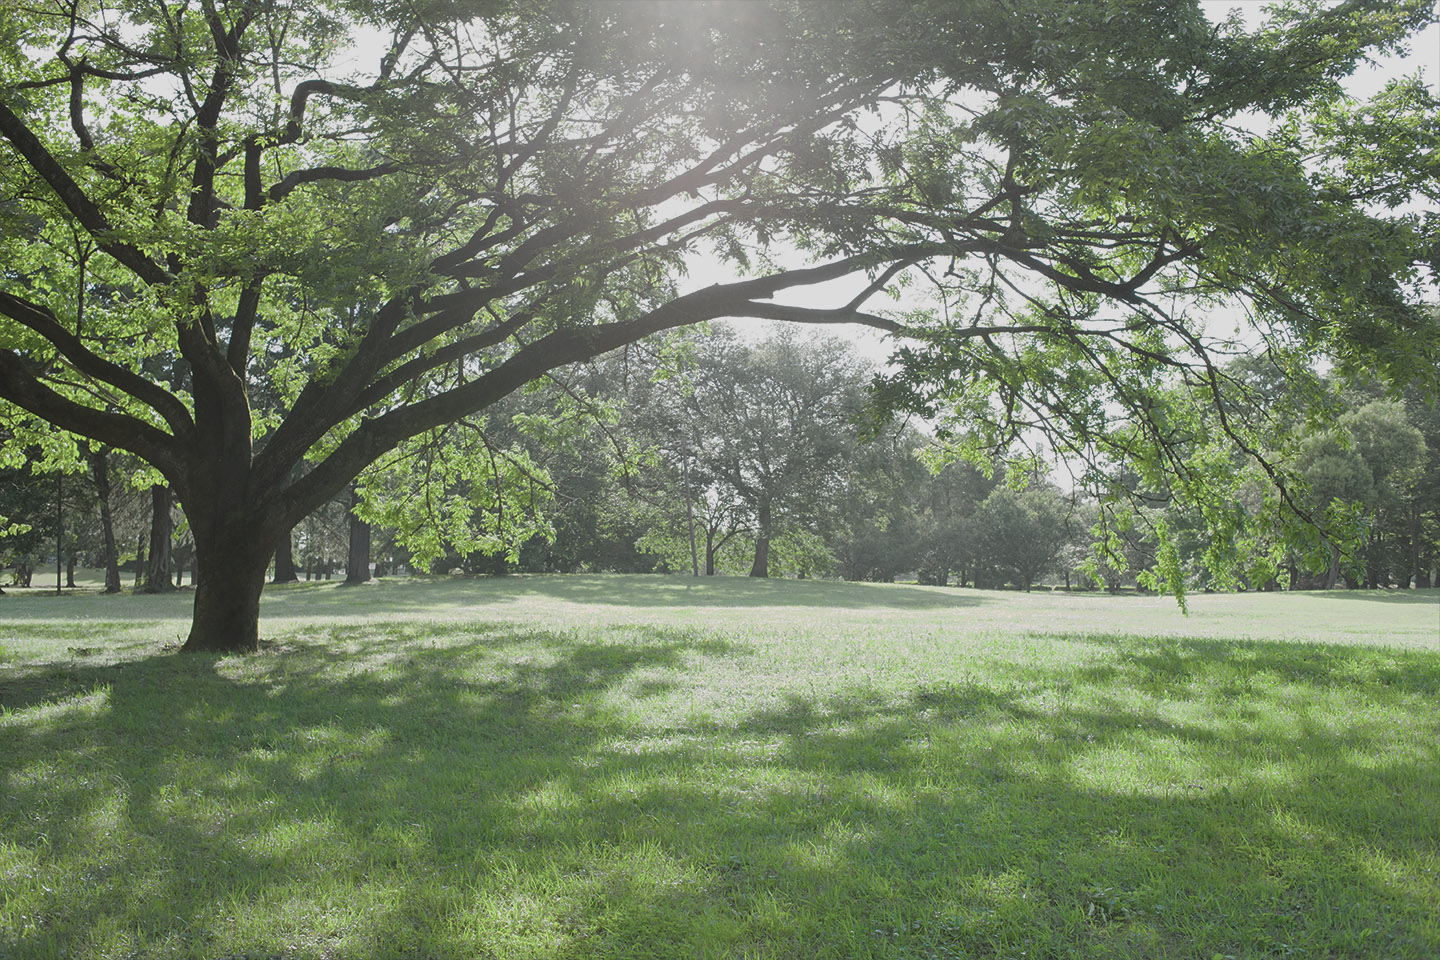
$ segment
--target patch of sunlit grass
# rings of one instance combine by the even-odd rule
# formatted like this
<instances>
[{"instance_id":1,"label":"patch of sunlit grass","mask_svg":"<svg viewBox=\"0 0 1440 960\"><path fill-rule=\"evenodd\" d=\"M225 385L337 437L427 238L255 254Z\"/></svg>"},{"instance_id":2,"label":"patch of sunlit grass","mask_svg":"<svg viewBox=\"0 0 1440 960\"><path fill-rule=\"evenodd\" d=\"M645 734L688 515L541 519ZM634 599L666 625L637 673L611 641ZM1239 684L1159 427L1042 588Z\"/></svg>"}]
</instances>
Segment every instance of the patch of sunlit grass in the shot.
<instances>
[{"instance_id":1,"label":"patch of sunlit grass","mask_svg":"<svg viewBox=\"0 0 1440 960\"><path fill-rule=\"evenodd\" d=\"M864 585L590 577L288 588L269 595L261 655L217 658L163 652L184 629L184 598L6 598L5 642L13 653L0 669L0 957L878 957L1437 957L1440 949L1440 624L1436 595L1197 597L1190 618L1150 599L1005 594Z\"/></svg>"}]
</instances>

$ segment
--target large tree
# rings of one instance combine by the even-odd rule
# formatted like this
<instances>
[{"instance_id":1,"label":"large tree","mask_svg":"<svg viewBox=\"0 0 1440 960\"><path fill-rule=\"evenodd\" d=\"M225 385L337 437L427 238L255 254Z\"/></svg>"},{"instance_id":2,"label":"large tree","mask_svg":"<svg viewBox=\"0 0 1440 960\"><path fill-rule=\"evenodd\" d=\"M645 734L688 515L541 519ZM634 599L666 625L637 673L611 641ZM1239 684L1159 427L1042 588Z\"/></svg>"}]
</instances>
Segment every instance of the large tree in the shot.
<instances>
[{"instance_id":1,"label":"large tree","mask_svg":"<svg viewBox=\"0 0 1440 960\"><path fill-rule=\"evenodd\" d=\"M716 332L699 342L679 373L651 395L649 404L667 407L665 420L672 450L691 454L700 470L694 484L702 488L702 500L738 505L747 519L755 547L749 576L769 577L771 544L796 526L816 527L838 498L851 462L869 369L854 356L844 341L831 337L802 338L786 332L749 345L730 332ZM706 516L714 517L719 511L707 507Z\"/></svg>"},{"instance_id":2,"label":"large tree","mask_svg":"<svg viewBox=\"0 0 1440 960\"><path fill-rule=\"evenodd\" d=\"M1434 368L1435 321L1414 307L1424 223L1380 209L1434 183L1434 171L1361 148L1402 128L1409 146L1433 145L1433 112L1422 85L1402 85L1376 118L1337 105L1338 83L1369 50L1393 47L1434 13L1428 0L1285 5L1262 30L1208 22L1196 2L1021 0L673 2L285 0L42 0L9 9L0 25L0 391L14 418L28 417L141 456L161 472L191 522L199 568L189 649L254 649L265 568L282 536L388 449L488 406L549 371L665 329L721 317L862 323L915 336L888 399L1015 431L1033 423L1093 442L1115 409L1150 425L1136 436L1163 450L1170 439L1150 399L1167 369L1213 385L1215 372L1201 319L1182 305L1240 295L1266 336L1395 378ZM685 289L683 271L702 252L729 258L746 279ZM928 286L926 299L881 314L870 299L908 278ZM1263 119L1324 103L1326 122L1264 131ZM1338 142L1373 162L1304 164Z\"/></svg>"}]
</instances>

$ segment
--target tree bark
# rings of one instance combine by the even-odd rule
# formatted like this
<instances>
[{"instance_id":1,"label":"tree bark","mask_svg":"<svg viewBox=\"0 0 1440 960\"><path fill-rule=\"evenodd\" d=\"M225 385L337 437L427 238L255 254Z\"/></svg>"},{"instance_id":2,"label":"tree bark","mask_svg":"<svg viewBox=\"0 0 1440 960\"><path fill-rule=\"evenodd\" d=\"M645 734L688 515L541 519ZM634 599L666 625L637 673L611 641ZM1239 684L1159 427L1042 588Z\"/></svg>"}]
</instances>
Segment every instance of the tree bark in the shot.
<instances>
[{"instance_id":1,"label":"tree bark","mask_svg":"<svg viewBox=\"0 0 1440 960\"><path fill-rule=\"evenodd\" d=\"M1409 577L1410 585L1417 589L1421 587L1424 576L1421 561L1421 536L1420 513L1418 501L1412 501L1410 505L1410 513L1408 527L1409 553Z\"/></svg>"},{"instance_id":2,"label":"tree bark","mask_svg":"<svg viewBox=\"0 0 1440 960\"><path fill-rule=\"evenodd\" d=\"M1382 538L1378 538L1370 544L1365 552L1365 563L1363 577L1363 586L1367 589L1376 589L1386 585L1385 581L1389 579L1382 572L1380 559L1383 555L1386 545Z\"/></svg>"},{"instance_id":3,"label":"tree bark","mask_svg":"<svg viewBox=\"0 0 1440 960\"><path fill-rule=\"evenodd\" d=\"M271 583L288 583L299 581L293 551L293 531L287 531L276 550L274 557L274 575Z\"/></svg>"},{"instance_id":4,"label":"tree bark","mask_svg":"<svg viewBox=\"0 0 1440 960\"><path fill-rule=\"evenodd\" d=\"M183 586L186 566L191 563L194 552L193 543L182 543L172 549L171 558L171 567L173 571L173 582L176 588ZM194 578L192 573L191 580L193 585Z\"/></svg>"},{"instance_id":5,"label":"tree bark","mask_svg":"<svg viewBox=\"0 0 1440 960\"><path fill-rule=\"evenodd\" d=\"M358 498L352 498L352 506L349 515L349 545L345 583L350 585L363 584L371 581L370 567L371 529L369 524L354 513L354 509L358 504Z\"/></svg>"},{"instance_id":6,"label":"tree bark","mask_svg":"<svg viewBox=\"0 0 1440 960\"><path fill-rule=\"evenodd\" d=\"M759 507L757 519L757 532L755 556L749 576L759 578L768 578L768 565L771 541L771 511L769 502L762 502Z\"/></svg>"},{"instance_id":7,"label":"tree bark","mask_svg":"<svg viewBox=\"0 0 1440 960\"><path fill-rule=\"evenodd\" d=\"M114 534L113 521L110 504L111 487L108 472L108 452L107 448L87 445L87 454L97 492L100 514L103 550L103 564L105 571L105 581L104 594L120 593L122 586L118 563L118 552Z\"/></svg>"},{"instance_id":8,"label":"tree bark","mask_svg":"<svg viewBox=\"0 0 1440 960\"><path fill-rule=\"evenodd\" d=\"M1329 590L1336 589L1338 582L1340 571L1340 552L1338 547L1332 544L1331 547L1330 560L1324 583L1324 589Z\"/></svg>"},{"instance_id":9,"label":"tree bark","mask_svg":"<svg viewBox=\"0 0 1440 960\"><path fill-rule=\"evenodd\" d=\"M692 575L697 578L700 576L698 559L693 502L689 479L688 456L682 462L682 473L684 484L684 493L686 504L686 518L690 551L692 563Z\"/></svg>"},{"instance_id":10,"label":"tree bark","mask_svg":"<svg viewBox=\"0 0 1440 960\"><path fill-rule=\"evenodd\" d=\"M134 588L137 592L141 588L146 558L146 533L138 534Z\"/></svg>"},{"instance_id":11,"label":"tree bark","mask_svg":"<svg viewBox=\"0 0 1440 960\"><path fill-rule=\"evenodd\" d=\"M149 560L147 565L143 592L151 594L174 591L174 585L171 573L171 544L173 529L170 513L171 501L171 491L166 485L152 485L152 519L149 549Z\"/></svg>"},{"instance_id":12,"label":"tree bark","mask_svg":"<svg viewBox=\"0 0 1440 960\"><path fill-rule=\"evenodd\" d=\"M369 524L352 516L350 542L347 560L347 571L344 583L353 585L372 582L370 567L370 547L371 533Z\"/></svg>"},{"instance_id":13,"label":"tree bark","mask_svg":"<svg viewBox=\"0 0 1440 960\"><path fill-rule=\"evenodd\" d=\"M63 520L63 472L56 472L56 571L57 581L55 590L58 597L61 593L62 587L62 542L64 529Z\"/></svg>"},{"instance_id":14,"label":"tree bark","mask_svg":"<svg viewBox=\"0 0 1440 960\"><path fill-rule=\"evenodd\" d=\"M754 559L749 576L756 578L768 578L768 564L770 549L770 540L768 536L760 535L757 539Z\"/></svg>"},{"instance_id":15,"label":"tree bark","mask_svg":"<svg viewBox=\"0 0 1440 960\"><path fill-rule=\"evenodd\" d=\"M194 582L195 598L191 631L183 647L184 652L252 652L258 648L258 624L260 600L271 553L267 547L248 542L243 537L229 542L204 544L197 539L198 565Z\"/></svg>"}]
</instances>

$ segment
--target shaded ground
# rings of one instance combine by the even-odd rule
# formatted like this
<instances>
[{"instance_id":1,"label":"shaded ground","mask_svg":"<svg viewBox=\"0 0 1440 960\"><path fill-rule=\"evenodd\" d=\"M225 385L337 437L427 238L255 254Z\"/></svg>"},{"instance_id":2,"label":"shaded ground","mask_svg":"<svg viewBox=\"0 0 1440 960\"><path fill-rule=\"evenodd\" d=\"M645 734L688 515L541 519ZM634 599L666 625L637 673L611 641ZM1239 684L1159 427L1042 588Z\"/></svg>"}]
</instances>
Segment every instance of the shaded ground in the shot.
<instances>
[{"instance_id":1,"label":"shaded ground","mask_svg":"<svg viewBox=\"0 0 1440 960\"><path fill-rule=\"evenodd\" d=\"M128 621L148 642L109 643L104 632L46 617L3 626L9 644L35 653L0 665L0 956L567 957L1151 957L1278 956L1434 958L1440 944L1440 651L1422 648L1053 632L1056 608L1039 602L1040 622L969 631L970 619L1010 598L978 593L976 606L904 606L916 589L777 583L663 612L672 623L643 623L645 600L600 620L618 591L661 598L672 585L645 577L599 597L605 577L574 583L507 581L475 593L473 584L422 584L414 593L359 590L370 618L276 615L306 591L271 600L274 645L252 658L181 657L161 651L172 618ZM787 586L834 602L782 604ZM429 599L431 618L406 618L407 605Z\"/></svg>"}]
</instances>

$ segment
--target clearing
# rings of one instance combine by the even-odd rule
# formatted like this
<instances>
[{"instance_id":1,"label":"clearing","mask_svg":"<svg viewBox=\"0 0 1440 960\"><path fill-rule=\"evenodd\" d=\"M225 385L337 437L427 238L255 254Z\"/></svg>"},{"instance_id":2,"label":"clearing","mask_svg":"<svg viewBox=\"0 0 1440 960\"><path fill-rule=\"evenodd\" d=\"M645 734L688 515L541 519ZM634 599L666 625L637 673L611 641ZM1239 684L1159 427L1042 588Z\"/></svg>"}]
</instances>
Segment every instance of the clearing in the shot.
<instances>
[{"instance_id":1,"label":"clearing","mask_svg":"<svg viewBox=\"0 0 1440 960\"><path fill-rule=\"evenodd\" d=\"M266 589L260 655L222 658L167 653L187 629L189 597L11 595L0 599L0 957L537 958L541 957L1128 958L1436 958L1440 945L1440 591L1194 596L1188 618L1170 600L798 581L579 576L388 582L358 589L318 583Z\"/></svg>"}]
</instances>

